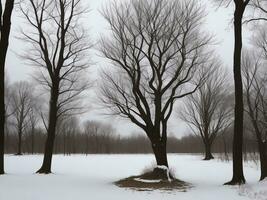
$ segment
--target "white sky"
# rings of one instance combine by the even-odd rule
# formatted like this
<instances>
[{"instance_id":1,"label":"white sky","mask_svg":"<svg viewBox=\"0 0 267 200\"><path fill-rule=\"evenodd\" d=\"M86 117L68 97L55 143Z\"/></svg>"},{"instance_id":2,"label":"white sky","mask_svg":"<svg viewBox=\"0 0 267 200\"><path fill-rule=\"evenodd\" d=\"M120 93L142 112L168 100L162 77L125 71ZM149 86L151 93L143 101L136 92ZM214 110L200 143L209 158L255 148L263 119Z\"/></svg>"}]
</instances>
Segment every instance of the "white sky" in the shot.
<instances>
[{"instance_id":1,"label":"white sky","mask_svg":"<svg viewBox=\"0 0 267 200\"><path fill-rule=\"evenodd\" d=\"M210 3L215 0L202 0L202 4L206 7L207 15L205 27L209 31L214 35L216 40L218 43L216 49L222 60L227 68L231 69L232 65L233 45L233 28L231 23L233 12L233 8L217 8L214 4ZM32 71L31 67L25 65L22 60L20 60L16 54L21 52L25 43L14 38L19 35L19 28L24 25L22 20L19 16L19 10L16 9L13 18L13 25L11 34L10 47L7 59L7 71L10 81L13 82L21 80L29 80L31 79L30 75ZM88 26L90 35L93 42L96 42L101 34L105 33L107 29L107 24L99 12L100 8L113 0L89 0L91 11L85 20L85 26ZM91 119L104 120L114 125L121 135L127 135L133 131L139 130L136 126L125 120L120 120L119 118L109 117L101 115L98 109L94 109L95 103L88 98L88 103L91 104L92 109L86 115L82 116L82 120ZM175 136L179 137L189 132L187 126L174 115L169 124L169 133L174 133ZM100 57L98 57L94 51L92 58L94 64L91 68L92 73L91 77L97 79L97 70L105 64ZM90 93L95 94L94 89ZM248 33L248 30L243 31Z\"/></svg>"}]
</instances>

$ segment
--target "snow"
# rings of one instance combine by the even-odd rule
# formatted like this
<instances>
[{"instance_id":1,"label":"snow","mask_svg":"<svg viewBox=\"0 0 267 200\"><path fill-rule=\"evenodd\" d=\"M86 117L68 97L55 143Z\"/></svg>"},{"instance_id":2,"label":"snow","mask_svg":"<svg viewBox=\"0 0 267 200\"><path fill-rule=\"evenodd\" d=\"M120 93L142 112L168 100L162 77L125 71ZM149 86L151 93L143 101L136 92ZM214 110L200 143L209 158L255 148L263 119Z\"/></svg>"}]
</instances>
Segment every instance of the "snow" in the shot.
<instances>
[{"instance_id":1,"label":"snow","mask_svg":"<svg viewBox=\"0 0 267 200\"><path fill-rule=\"evenodd\" d=\"M257 200L266 200L267 198L267 187L266 189L267 184L267 180L265 180L257 184L253 185L245 185L241 187L239 192L240 194L241 195L249 197L250 199Z\"/></svg>"},{"instance_id":2,"label":"snow","mask_svg":"<svg viewBox=\"0 0 267 200\"><path fill-rule=\"evenodd\" d=\"M170 182L173 180L170 178L170 175L169 168L163 165L157 165L157 167L155 167L166 171L167 173L169 183Z\"/></svg>"},{"instance_id":3,"label":"snow","mask_svg":"<svg viewBox=\"0 0 267 200\"><path fill-rule=\"evenodd\" d=\"M157 165L156 169L157 168L164 170L169 171L168 167L167 167L163 165Z\"/></svg>"},{"instance_id":4,"label":"snow","mask_svg":"<svg viewBox=\"0 0 267 200\"><path fill-rule=\"evenodd\" d=\"M171 200L175 199L184 200L190 200L194 199L203 200L223 200L227 199L232 200L246 200L250 199L261 200L267 200L267 181L258 182L260 174L258 169L254 166L245 164L245 173L247 184L243 186L223 186L223 184L231 179L232 173L232 164L224 162L218 160L206 161L201 160L202 156L196 156L181 154L172 154L168 155L171 171L175 171L176 177L193 185L187 192L169 191L162 191L158 190L152 191L135 191L128 189L119 188L113 184L114 181L131 176L141 174L144 168L154 163L154 159L153 155L96 155L84 156L82 155L68 156L57 155L53 157L53 170L54 174L48 175L38 175L34 173L40 166L42 161L42 156L16 156L10 155L6 156L6 175L0 177L0 200L65 200L81 200L85 199L102 200L110 199L113 200L145 200L149 199L160 200Z\"/></svg>"},{"instance_id":5,"label":"snow","mask_svg":"<svg viewBox=\"0 0 267 200\"><path fill-rule=\"evenodd\" d=\"M157 183L161 182L161 179L157 180L148 180L146 179L136 178L133 180L146 183Z\"/></svg>"}]
</instances>

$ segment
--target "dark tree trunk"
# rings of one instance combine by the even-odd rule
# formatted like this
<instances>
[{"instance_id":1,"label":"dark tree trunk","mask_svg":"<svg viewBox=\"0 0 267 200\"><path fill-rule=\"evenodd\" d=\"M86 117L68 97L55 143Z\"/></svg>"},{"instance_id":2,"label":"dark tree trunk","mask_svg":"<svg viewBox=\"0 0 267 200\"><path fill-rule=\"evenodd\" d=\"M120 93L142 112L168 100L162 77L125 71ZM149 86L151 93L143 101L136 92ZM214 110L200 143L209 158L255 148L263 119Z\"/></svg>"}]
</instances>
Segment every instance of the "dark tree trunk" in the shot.
<instances>
[{"instance_id":1,"label":"dark tree trunk","mask_svg":"<svg viewBox=\"0 0 267 200\"><path fill-rule=\"evenodd\" d=\"M10 152L9 146L10 148L9 137L9 132L6 122L5 125L5 152Z\"/></svg>"},{"instance_id":2,"label":"dark tree trunk","mask_svg":"<svg viewBox=\"0 0 267 200\"><path fill-rule=\"evenodd\" d=\"M15 155L22 155L22 134L21 130L19 130L18 135L18 145L17 154Z\"/></svg>"},{"instance_id":3,"label":"dark tree trunk","mask_svg":"<svg viewBox=\"0 0 267 200\"><path fill-rule=\"evenodd\" d=\"M209 160L214 159L214 158L211 152L211 145L209 144L205 144L205 156L204 160Z\"/></svg>"},{"instance_id":4,"label":"dark tree trunk","mask_svg":"<svg viewBox=\"0 0 267 200\"><path fill-rule=\"evenodd\" d=\"M170 167L168 166L167 153L166 146L167 142L167 138L164 136L157 139L158 140L153 140L152 144L152 148L156 159L157 167L153 170L152 174L153 177L158 179L159 178L164 180L168 180L173 178L169 172L168 168Z\"/></svg>"},{"instance_id":5,"label":"dark tree trunk","mask_svg":"<svg viewBox=\"0 0 267 200\"><path fill-rule=\"evenodd\" d=\"M88 155L89 151L89 136L86 135L86 157Z\"/></svg>"},{"instance_id":6,"label":"dark tree trunk","mask_svg":"<svg viewBox=\"0 0 267 200\"><path fill-rule=\"evenodd\" d=\"M6 58L9 42L9 38L11 26L11 17L14 5L14 0L10 0L6 1L5 6L3 17L1 16L0 17L0 23L1 27L0 32L1 30L0 49L0 175L5 173L4 172L4 150L5 130L5 79L5 66ZM2 2L0 7L1 11L1 15L3 11Z\"/></svg>"},{"instance_id":7,"label":"dark tree trunk","mask_svg":"<svg viewBox=\"0 0 267 200\"><path fill-rule=\"evenodd\" d=\"M34 154L34 141L35 143L34 139L35 129L36 128L32 127L31 134L31 146L32 154Z\"/></svg>"},{"instance_id":8,"label":"dark tree trunk","mask_svg":"<svg viewBox=\"0 0 267 200\"><path fill-rule=\"evenodd\" d=\"M17 155L22 155L22 149L21 151L22 147L22 133L23 119L24 121L23 117L24 113L23 109L24 111L24 106L22 106L22 110L20 114L20 119L18 123L18 131L17 129L18 133L18 147L16 156Z\"/></svg>"},{"instance_id":9,"label":"dark tree trunk","mask_svg":"<svg viewBox=\"0 0 267 200\"><path fill-rule=\"evenodd\" d=\"M0 78L1 83L0 86L0 96L1 94L0 101L0 174L4 174L4 149L5 131L5 110L4 93L4 70L2 70L2 64L3 66L2 59L1 57L0 59L0 63L1 67ZM2 55L1 56L2 58Z\"/></svg>"},{"instance_id":10,"label":"dark tree trunk","mask_svg":"<svg viewBox=\"0 0 267 200\"><path fill-rule=\"evenodd\" d=\"M56 84L57 86L54 87L51 91L50 103L49 114L49 120L47 133L47 137L46 141L45 148L43 163L41 167L37 172L38 173L47 174L51 173L52 157L55 139L55 135L57 122L57 114L58 108L57 106L59 93L58 86L58 84Z\"/></svg>"},{"instance_id":11,"label":"dark tree trunk","mask_svg":"<svg viewBox=\"0 0 267 200\"><path fill-rule=\"evenodd\" d=\"M243 160L242 156L243 144L243 114L244 110L243 101L243 89L241 71L241 63L242 41L242 20L245 7L243 1L238 1L240 3L236 2L236 7L234 15L234 32L235 36L234 59L234 72L235 94L235 116L234 126L233 149L233 176L231 181L225 184L233 185L238 184L245 184L245 179L243 173Z\"/></svg>"},{"instance_id":12,"label":"dark tree trunk","mask_svg":"<svg viewBox=\"0 0 267 200\"><path fill-rule=\"evenodd\" d=\"M266 144L264 142L260 141L258 141L258 145L260 157L261 174L260 180L262 180L266 178L267 176L267 159Z\"/></svg>"},{"instance_id":13,"label":"dark tree trunk","mask_svg":"<svg viewBox=\"0 0 267 200\"><path fill-rule=\"evenodd\" d=\"M4 68L2 68L2 66L4 67L4 64L2 58L2 46L1 48L1 53L0 51L1 56L0 61L1 70L0 75L0 83L1 81L0 88L0 96L1 94L0 101L0 174L4 174L4 149L5 131L5 111L4 90Z\"/></svg>"},{"instance_id":14,"label":"dark tree trunk","mask_svg":"<svg viewBox=\"0 0 267 200\"><path fill-rule=\"evenodd\" d=\"M252 123L254 127L255 132L258 145L258 150L260 157L261 175L260 180L262 180L266 178L267 176L267 159L266 144L263 140L262 142L262 132L260 130L256 119L252 119ZM250 108L250 112L252 113L253 111L251 107L248 108ZM248 105L250 106L250 101L248 101Z\"/></svg>"},{"instance_id":15,"label":"dark tree trunk","mask_svg":"<svg viewBox=\"0 0 267 200\"><path fill-rule=\"evenodd\" d=\"M63 154L66 155L66 134L64 130L63 139Z\"/></svg>"},{"instance_id":16,"label":"dark tree trunk","mask_svg":"<svg viewBox=\"0 0 267 200\"><path fill-rule=\"evenodd\" d=\"M168 167L167 155L166 146L166 142L162 141L158 141L160 142L154 142L152 143L152 147L156 160L157 165L160 166L164 166Z\"/></svg>"},{"instance_id":17,"label":"dark tree trunk","mask_svg":"<svg viewBox=\"0 0 267 200\"><path fill-rule=\"evenodd\" d=\"M155 156L156 160L157 166L166 166L168 169L167 152L167 133L166 124L163 124L162 127L162 132L160 126L160 121L158 121L157 126L148 128L146 131L147 133L147 135L151 142L153 152Z\"/></svg>"},{"instance_id":18,"label":"dark tree trunk","mask_svg":"<svg viewBox=\"0 0 267 200\"><path fill-rule=\"evenodd\" d=\"M223 138L223 142L224 152L225 158L228 162L229 159L228 154L228 150L226 141L224 137Z\"/></svg>"}]
</instances>

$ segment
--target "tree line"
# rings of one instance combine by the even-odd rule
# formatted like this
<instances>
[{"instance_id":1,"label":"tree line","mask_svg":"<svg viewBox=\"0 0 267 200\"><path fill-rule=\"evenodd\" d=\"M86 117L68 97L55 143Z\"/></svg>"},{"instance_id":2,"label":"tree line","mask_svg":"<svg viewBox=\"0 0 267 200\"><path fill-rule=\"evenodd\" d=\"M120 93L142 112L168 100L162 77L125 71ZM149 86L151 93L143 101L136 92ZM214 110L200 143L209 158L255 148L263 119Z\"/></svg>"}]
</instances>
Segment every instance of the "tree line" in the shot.
<instances>
[{"instance_id":1,"label":"tree line","mask_svg":"<svg viewBox=\"0 0 267 200\"><path fill-rule=\"evenodd\" d=\"M110 35L101 37L97 44L91 44L89 35L81 20L89 10L78 0L31 0L18 2L18 8L28 26L22 27L20 38L27 43L25 53L19 56L36 70L34 78L43 92L37 97L32 95L32 83L20 83L8 94L10 88L5 83L5 63L8 45L14 1L6 0L3 8L1 0L1 26L0 57L1 75L0 126L1 130L0 145L0 174L4 174L4 146L8 123L12 123L18 138L18 154L22 153L23 132L31 133L32 141L32 149L34 149L35 130L36 124L42 123L43 127L39 134L39 141L43 131L45 136L43 164L37 172L46 174L51 173L52 155L56 151L57 139L61 137L58 148L66 152L70 147L74 153L77 147L74 143L81 143L80 139L86 135L83 141L96 140L90 144L83 145L87 153L94 143L96 149L100 149L104 140L117 138L108 136L104 139L104 135L111 135L113 131L109 126L102 129L102 137L89 135L100 128L96 125L89 124L82 134L69 134L76 132L73 117L86 111L86 102L83 98L92 86L87 69L90 65L90 51L93 45L107 62L105 67L100 74L101 80L96 87L100 104L111 114L128 119L143 131L155 157L157 165L168 167L167 144L177 141L169 136L168 123L174 115L188 123L192 133L200 137L205 153L205 160L212 159L212 146L228 132L233 131L232 147L233 155L233 178L228 184L240 184L245 183L243 171L244 133L246 129L254 136L260 157L261 169L261 180L267 176L266 128L266 104L265 91L266 71L263 67L266 63L266 30L264 24L266 20L267 6L265 1L257 0L213 0L213 2L228 6L233 3L235 8L233 16L235 40L233 66L234 78L233 93L229 82L229 78L221 60L214 49L213 37L204 27L205 12L201 4L193 1L141 0L118 3L113 2L102 9L102 14L109 26ZM257 27L256 38L253 42L252 48L242 52L242 28L244 23ZM244 16L245 11L252 11L253 15ZM223 140L223 147L228 146L229 140Z\"/></svg>"},{"instance_id":2,"label":"tree line","mask_svg":"<svg viewBox=\"0 0 267 200\"><path fill-rule=\"evenodd\" d=\"M75 116L60 123L59 127L57 129L53 154L62 154L66 155L77 154L125 154L129 153L133 154L140 153L153 153L149 140L144 136L142 132L138 133L132 133L127 136L123 136L117 134L117 130L110 125L103 122L95 121L88 121L81 123ZM24 130L22 136L18 136L16 128L11 123L6 130L5 152L11 154L19 155L26 154L42 154L45 143L45 138L46 134L44 129L37 127L36 126L33 132L30 126ZM180 138L175 137L175 132L172 136L168 136L167 153L192 153L205 154L205 144L202 140L201 136L193 134L186 135ZM217 137L213 143L209 153L213 157L212 153L218 153L225 157L225 159L230 157L230 152L232 151L231 140L231 128ZM244 142L245 146L244 152L249 153L257 153L257 143L252 132L248 131L245 134ZM204 159L207 159L205 155Z\"/></svg>"}]
</instances>

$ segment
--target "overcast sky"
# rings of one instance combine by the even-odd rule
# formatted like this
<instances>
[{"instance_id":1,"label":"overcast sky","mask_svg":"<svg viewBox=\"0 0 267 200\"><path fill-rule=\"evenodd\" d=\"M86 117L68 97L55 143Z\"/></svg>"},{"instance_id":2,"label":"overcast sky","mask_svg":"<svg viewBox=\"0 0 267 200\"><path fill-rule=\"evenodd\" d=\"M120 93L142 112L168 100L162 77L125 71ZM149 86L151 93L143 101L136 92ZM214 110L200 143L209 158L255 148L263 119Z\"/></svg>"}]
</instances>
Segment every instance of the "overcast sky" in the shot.
<instances>
[{"instance_id":1,"label":"overcast sky","mask_svg":"<svg viewBox=\"0 0 267 200\"><path fill-rule=\"evenodd\" d=\"M231 22L233 12L232 8L218 8L210 3L214 0L202 0L202 5L205 6L207 13L205 28L214 35L217 42L216 50L227 68L231 72L233 52L233 28ZM13 24L10 43L10 48L7 60L7 71L10 81L13 82L23 80L29 80L31 79L30 75L32 71L31 67L25 65L22 60L20 60L16 54L21 52L25 46L24 42L16 39L16 36L19 36L19 28L24 25L23 20L19 16L19 11L17 8L13 17ZM89 33L93 42L96 42L101 34L105 33L108 28L105 21L99 12L103 6L111 2L111 0L89 0L91 12L87 14L84 25L89 28ZM81 116L83 120L90 119L104 120L114 125L122 135L127 135L133 131L138 131L138 128L125 120L120 120L117 118L104 116L96 109L94 109L94 102L88 100L88 103L91 104L92 109L85 116ZM178 137L188 133L189 128L174 115L173 115L169 125L169 133L173 133ZM98 69L105 65L101 58L96 55L95 51L91 56L94 63L90 69L93 74L91 78L96 79L98 78L97 73ZM92 96L95 92L91 90ZM245 34L246 37L249 34Z\"/></svg>"}]
</instances>

